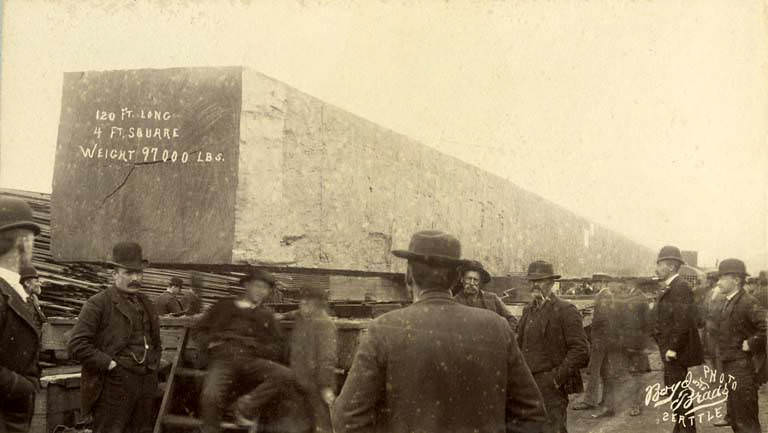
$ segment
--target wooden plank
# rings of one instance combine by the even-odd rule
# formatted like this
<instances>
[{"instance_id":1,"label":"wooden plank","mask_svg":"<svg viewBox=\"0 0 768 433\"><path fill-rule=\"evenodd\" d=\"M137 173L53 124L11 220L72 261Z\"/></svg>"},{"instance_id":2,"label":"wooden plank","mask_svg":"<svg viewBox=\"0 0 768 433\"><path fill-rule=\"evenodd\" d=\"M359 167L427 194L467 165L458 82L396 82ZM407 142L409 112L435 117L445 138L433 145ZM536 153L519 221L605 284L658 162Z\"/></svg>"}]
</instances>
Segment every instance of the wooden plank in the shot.
<instances>
[{"instance_id":1,"label":"wooden plank","mask_svg":"<svg viewBox=\"0 0 768 433\"><path fill-rule=\"evenodd\" d=\"M186 348L186 344L189 336L189 329L185 329L172 366L170 374L166 383L166 388L155 425L154 429L154 433L162 433L163 429L163 422L169 410L172 401L175 381L176 376Z\"/></svg>"}]
</instances>

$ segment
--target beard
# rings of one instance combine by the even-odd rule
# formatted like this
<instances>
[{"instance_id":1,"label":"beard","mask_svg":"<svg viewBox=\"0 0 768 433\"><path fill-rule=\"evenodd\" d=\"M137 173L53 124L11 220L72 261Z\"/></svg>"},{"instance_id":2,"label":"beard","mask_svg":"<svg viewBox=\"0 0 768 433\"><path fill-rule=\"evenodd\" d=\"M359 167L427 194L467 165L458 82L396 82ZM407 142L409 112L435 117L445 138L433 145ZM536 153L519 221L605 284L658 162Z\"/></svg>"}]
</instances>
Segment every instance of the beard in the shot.
<instances>
[{"instance_id":1,"label":"beard","mask_svg":"<svg viewBox=\"0 0 768 433\"><path fill-rule=\"evenodd\" d=\"M479 287L475 285L469 284L464 284L463 287L464 292L468 294L477 294L479 291Z\"/></svg>"},{"instance_id":2,"label":"beard","mask_svg":"<svg viewBox=\"0 0 768 433\"><path fill-rule=\"evenodd\" d=\"M18 252L19 256L19 269L26 267L32 267L33 252L31 248L28 249L25 242L20 242L17 247Z\"/></svg>"}]
</instances>

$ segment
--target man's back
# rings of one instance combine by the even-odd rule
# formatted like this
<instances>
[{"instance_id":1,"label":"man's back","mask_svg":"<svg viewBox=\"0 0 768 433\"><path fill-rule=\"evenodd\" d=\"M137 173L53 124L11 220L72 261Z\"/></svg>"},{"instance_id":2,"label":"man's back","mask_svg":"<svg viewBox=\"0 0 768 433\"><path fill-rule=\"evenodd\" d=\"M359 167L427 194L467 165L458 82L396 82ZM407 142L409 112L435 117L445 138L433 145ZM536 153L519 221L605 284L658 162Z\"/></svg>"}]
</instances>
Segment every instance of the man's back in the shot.
<instances>
[{"instance_id":1,"label":"man's back","mask_svg":"<svg viewBox=\"0 0 768 433\"><path fill-rule=\"evenodd\" d=\"M334 408L334 425L337 431L419 432L453 432L474 431L483 432L528 431L532 424L544 422L544 412L539 391L518 349L509 325L498 315L487 310L463 306L450 299L448 293L428 292L422 300L408 307L384 315L370 324L367 338L361 344L344 388Z\"/></svg>"}]
</instances>

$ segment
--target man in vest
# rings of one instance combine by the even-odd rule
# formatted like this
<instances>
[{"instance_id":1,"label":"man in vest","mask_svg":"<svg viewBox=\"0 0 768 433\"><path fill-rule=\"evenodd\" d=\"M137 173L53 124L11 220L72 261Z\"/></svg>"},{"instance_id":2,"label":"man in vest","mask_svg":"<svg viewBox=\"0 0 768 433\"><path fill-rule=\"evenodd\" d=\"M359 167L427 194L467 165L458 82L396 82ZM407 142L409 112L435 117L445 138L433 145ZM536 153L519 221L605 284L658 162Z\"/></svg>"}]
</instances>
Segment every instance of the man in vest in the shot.
<instances>
[{"instance_id":1,"label":"man in vest","mask_svg":"<svg viewBox=\"0 0 768 433\"><path fill-rule=\"evenodd\" d=\"M38 365L41 337L39 327L35 320L35 311L30 297L20 282L20 269L31 266L34 241L35 236L40 233L40 227L33 222L32 211L26 202L15 198L1 197L0 202L0 432L28 432L32 418L36 391L39 387L40 370Z\"/></svg>"},{"instance_id":2,"label":"man in vest","mask_svg":"<svg viewBox=\"0 0 768 433\"><path fill-rule=\"evenodd\" d=\"M111 260L113 285L100 293L93 296L86 302L73 329L68 347L71 357L82 364L81 389L83 415L93 414L93 433L117 433L124 432L147 433L152 432L154 417L154 400L158 385L157 371L162 350L157 312L148 297L141 292L144 270L149 264L143 259L141 246L132 242L122 242L114 246Z\"/></svg>"},{"instance_id":3,"label":"man in vest","mask_svg":"<svg viewBox=\"0 0 768 433\"><path fill-rule=\"evenodd\" d=\"M517 320L509 311L496 294L483 290L484 286L491 281L491 275L486 271L481 263L477 261L469 261L459 269L460 277L460 290L453 298L461 304L473 307L486 309L496 313L508 321L514 331L517 327Z\"/></svg>"}]
</instances>

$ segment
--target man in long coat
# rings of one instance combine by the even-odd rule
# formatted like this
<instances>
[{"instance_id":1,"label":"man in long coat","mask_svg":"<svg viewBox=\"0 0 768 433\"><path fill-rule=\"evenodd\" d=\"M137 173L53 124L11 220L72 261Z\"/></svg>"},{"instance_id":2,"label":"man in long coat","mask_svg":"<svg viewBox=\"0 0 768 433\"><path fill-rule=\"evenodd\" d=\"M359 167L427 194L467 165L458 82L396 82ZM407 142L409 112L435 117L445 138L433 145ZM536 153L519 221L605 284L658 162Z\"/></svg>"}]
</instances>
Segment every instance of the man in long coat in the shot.
<instances>
[{"instance_id":1,"label":"man in long coat","mask_svg":"<svg viewBox=\"0 0 768 433\"><path fill-rule=\"evenodd\" d=\"M727 407L731 425L734 433L757 433L761 431L758 414L758 388L766 379L763 375L766 352L766 312L755 298L743 289L744 280L747 275L744 263L737 259L725 259L719 265L720 280L719 285L726 298L726 302L721 318L721 326L717 341L722 369L726 376L735 378L732 384L726 384L728 391Z\"/></svg>"},{"instance_id":2,"label":"man in long coat","mask_svg":"<svg viewBox=\"0 0 768 433\"><path fill-rule=\"evenodd\" d=\"M141 290L144 269L148 264L142 257L141 247L132 241L114 245L111 264L113 268L113 286L93 296L86 302L73 329L68 347L71 357L82 364L81 387L83 415L93 414L93 432L98 433L115 433L126 432L147 433L152 431L154 418L154 399L158 385L157 371L162 350L158 318L154 305Z\"/></svg>"},{"instance_id":3,"label":"man in long coat","mask_svg":"<svg viewBox=\"0 0 768 433\"><path fill-rule=\"evenodd\" d=\"M407 260L406 284L413 293L415 303L404 308L387 313L373 320L359 346L346 382L332 409L333 426L336 432L418 432L422 433L467 432L539 432L546 418L540 394L514 340L514 334L507 321L491 311L461 305L451 298L450 289L456 278L456 270L460 263L461 245L455 237L438 231L423 231L413 235L408 250L395 250L392 254Z\"/></svg>"},{"instance_id":4,"label":"man in long coat","mask_svg":"<svg viewBox=\"0 0 768 433\"><path fill-rule=\"evenodd\" d=\"M662 282L662 290L657 298L650 316L652 324L652 334L659 348L664 370L664 378L665 386L674 387L674 393L671 400L672 406L676 401L688 399L692 390L676 384L682 384L688 372L688 368L701 364L703 360L702 346L697 328L697 308L693 301L694 297L692 290L687 282L679 276L679 269L684 263L679 248L672 246L666 246L661 249L657 258L656 274ZM696 432L695 416L686 415L687 409L682 405L678 405L675 412L673 433Z\"/></svg>"},{"instance_id":5,"label":"man in long coat","mask_svg":"<svg viewBox=\"0 0 768 433\"><path fill-rule=\"evenodd\" d=\"M545 261L535 261L528 266L527 278L532 284L533 301L524 308L518 327L518 341L524 357L543 396L548 415L548 423L545 431L549 433L567 433L567 415L568 395L584 391L579 369L586 367L589 360L589 344L583 328L581 316L574 305L560 299L551 292L554 282L561 277L555 274L552 265Z\"/></svg>"},{"instance_id":6,"label":"man in long coat","mask_svg":"<svg viewBox=\"0 0 768 433\"><path fill-rule=\"evenodd\" d=\"M40 234L40 228L33 222L31 209L26 202L13 198L1 197L0 202L0 432L28 432L34 409L35 394L39 386L40 369L38 365L41 337L32 301L20 282L20 269L31 265L32 255L35 235Z\"/></svg>"}]
</instances>

